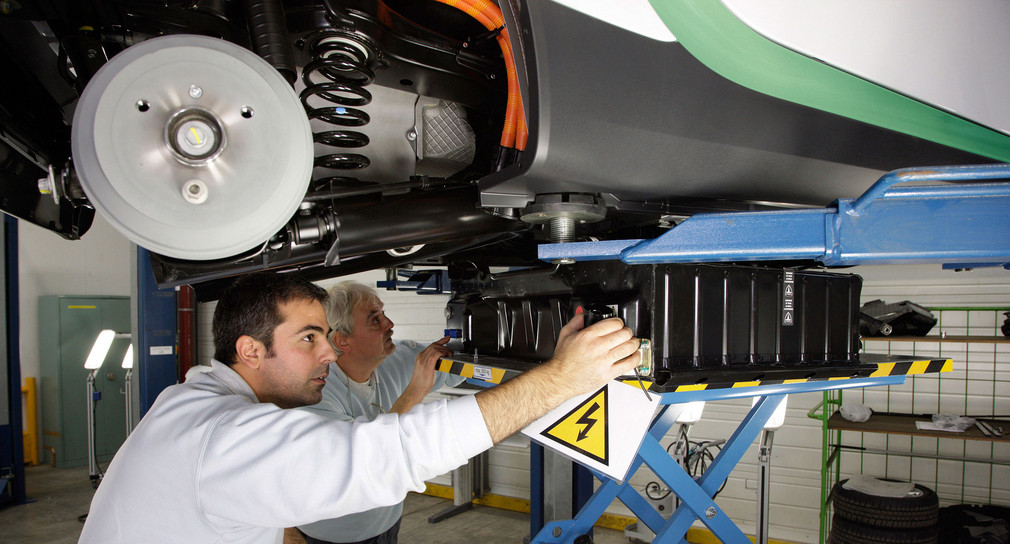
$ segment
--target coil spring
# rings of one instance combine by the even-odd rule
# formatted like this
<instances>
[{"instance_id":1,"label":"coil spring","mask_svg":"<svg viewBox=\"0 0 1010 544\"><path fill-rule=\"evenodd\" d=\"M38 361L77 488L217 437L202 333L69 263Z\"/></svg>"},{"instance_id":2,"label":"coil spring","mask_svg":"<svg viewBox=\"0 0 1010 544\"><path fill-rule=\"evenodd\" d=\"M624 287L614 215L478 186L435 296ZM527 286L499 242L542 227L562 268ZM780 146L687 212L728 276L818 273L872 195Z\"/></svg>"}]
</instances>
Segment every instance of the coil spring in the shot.
<instances>
[{"instance_id":1,"label":"coil spring","mask_svg":"<svg viewBox=\"0 0 1010 544\"><path fill-rule=\"evenodd\" d=\"M369 124L370 116L359 108L370 103L372 96L364 87L374 82L374 73L371 68L376 58L376 48L366 39L349 31L338 29L325 29L308 36L305 41L312 60L304 66L301 77L305 87L300 94L300 99L310 120L315 119L328 124L340 127L361 127ZM313 133L313 142L336 148L360 148L369 144L369 137L360 131L341 128ZM370 160L364 154L347 152L321 153L314 158L314 166L339 170L361 169L369 166ZM345 184L357 182L355 178L338 176L315 179L313 185L318 189L337 183ZM324 102L334 105L320 107L312 103Z\"/></svg>"}]
</instances>

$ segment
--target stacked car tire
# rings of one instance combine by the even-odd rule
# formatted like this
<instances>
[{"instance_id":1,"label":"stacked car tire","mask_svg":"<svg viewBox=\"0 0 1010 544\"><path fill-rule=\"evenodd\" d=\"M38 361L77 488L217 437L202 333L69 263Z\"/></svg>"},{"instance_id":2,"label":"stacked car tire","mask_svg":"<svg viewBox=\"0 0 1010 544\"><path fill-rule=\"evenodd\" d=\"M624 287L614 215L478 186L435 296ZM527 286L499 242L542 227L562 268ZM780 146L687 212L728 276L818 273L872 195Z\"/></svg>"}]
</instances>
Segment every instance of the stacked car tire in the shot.
<instances>
[{"instance_id":1,"label":"stacked car tire","mask_svg":"<svg viewBox=\"0 0 1010 544\"><path fill-rule=\"evenodd\" d=\"M933 490L917 484L903 497L882 497L844 488L847 479L836 484L832 492L833 516L828 544L937 544L939 513L937 496Z\"/></svg>"}]
</instances>

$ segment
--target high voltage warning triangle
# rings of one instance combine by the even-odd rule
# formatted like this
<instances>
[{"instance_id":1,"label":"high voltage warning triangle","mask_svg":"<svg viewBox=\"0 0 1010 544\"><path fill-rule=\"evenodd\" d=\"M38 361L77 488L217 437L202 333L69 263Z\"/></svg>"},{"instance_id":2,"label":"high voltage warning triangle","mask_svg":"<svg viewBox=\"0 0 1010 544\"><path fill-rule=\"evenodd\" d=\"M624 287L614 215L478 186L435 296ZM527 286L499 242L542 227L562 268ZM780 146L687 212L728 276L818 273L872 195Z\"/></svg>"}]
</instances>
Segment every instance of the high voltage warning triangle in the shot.
<instances>
[{"instance_id":1,"label":"high voltage warning triangle","mask_svg":"<svg viewBox=\"0 0 1010 544\"><path fill-rule=\"evenodd\" d=\"M606 386L597 392L557 421L542 431L541 435L548 438L604 464L609 466L609 445L607 397L608 388Z\"/></svg>"}]
</instances>

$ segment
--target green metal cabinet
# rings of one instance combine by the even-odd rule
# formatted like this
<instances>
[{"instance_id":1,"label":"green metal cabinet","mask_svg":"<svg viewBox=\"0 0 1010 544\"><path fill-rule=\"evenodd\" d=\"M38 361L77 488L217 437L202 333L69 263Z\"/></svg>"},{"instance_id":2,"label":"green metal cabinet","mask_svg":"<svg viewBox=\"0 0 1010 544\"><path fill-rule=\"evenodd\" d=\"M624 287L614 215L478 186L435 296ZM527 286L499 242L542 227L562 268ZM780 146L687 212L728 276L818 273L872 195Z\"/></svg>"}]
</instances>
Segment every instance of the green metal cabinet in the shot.
<instances>
[{"instance_id":1,"label":"green metal cabinet","mask_svg":"<svg viewBox=\"0 0 1010 544\"><path fill-rule=\"evenodd\" d=\"M47 459L60 468L87 465L87 410L91 408L87 399L86 382L89 371L84 369L84 362L99 332L104 328L123 333L131 331L129 297L115 296L41 296L39 300L40 380L42 411L42 442ZM96 449L99 462L104 463L110 460L126 437L124 381L125 370L120 366L130 341L118 338L113 344L102 367L96 375L95 387L101 398L94 404Z\"/></svg>"}]
</instances>

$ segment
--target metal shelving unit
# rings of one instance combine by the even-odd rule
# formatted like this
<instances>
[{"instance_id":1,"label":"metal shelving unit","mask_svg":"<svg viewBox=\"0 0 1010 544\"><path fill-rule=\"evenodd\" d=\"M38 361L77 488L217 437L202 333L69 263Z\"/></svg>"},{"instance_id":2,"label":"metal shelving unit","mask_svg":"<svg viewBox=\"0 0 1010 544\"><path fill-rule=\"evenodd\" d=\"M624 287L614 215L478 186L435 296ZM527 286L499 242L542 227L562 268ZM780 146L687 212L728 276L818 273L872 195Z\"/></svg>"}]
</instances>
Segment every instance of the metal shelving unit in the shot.
<instances>
[{"instance_id":1,"label":"metal shelving unit","mask_svg":"<svg viewBox=\"0 0 1010 544\"><path fill-rule=\"evenodd\" d=\"M913 376L901 385L855 391L846 396L844 401L864 404L875 411L866 423L853 423L845 420L836 412L843 402L842 391L826 391L822 402L807 415L823 421L821 492L821 542L825 542L830 526L829 491L845 472L911 481L931 487L936 491L942 505L962 503L1010 503L1010 424L1001 424L1010 420L1010 340L1000 333L1005 307L930 307L939 320L930 335L922 337L885 337L863 338L864 351L872 353L907 354L922 357L947 357L954 361L953 372ZM976 427L960 433L916 429L915 421L929 421L935 413L973 416L1006 427L1004 435L986 437Z\"/></svg>"}]
</instances>

